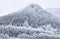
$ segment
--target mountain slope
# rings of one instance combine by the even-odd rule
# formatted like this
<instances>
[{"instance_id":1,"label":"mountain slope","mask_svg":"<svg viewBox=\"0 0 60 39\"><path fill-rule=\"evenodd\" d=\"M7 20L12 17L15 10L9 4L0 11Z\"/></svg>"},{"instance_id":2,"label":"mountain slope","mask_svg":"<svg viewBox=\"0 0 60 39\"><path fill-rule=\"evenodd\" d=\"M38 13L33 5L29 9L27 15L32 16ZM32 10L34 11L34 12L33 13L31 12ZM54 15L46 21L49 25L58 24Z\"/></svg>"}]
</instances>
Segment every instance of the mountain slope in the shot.
<instances>
[{"instance_id":1,"label":"mountain slope","mask_svg":"<svg viewBox=\"0 0 60 39\"><path fill-rule=\"evenodd\" d=\"M53 26L52 27L56 28L60 28L60 18L59 18L52 14L42 9L39 5L35 4L31 4L29 5L22 10L14 13L12 14L10 14L6 16L1 17L0 20L0 25L13 25L17 26L15 25L19 26L23 26L24 22L27 21L27 23L28 23L30 27L34 27L35 28L40 27L40 26L49 24Z\"/></svg>"},{"instance_id":2,"label":"mountain slope","mask_svg":"<svg viewBox=\"0 0 60 39\"><path fill-rule=\"evenodd\" d=\"M60 39L60 18L55 16L55 15L48 12L41 8L39 5L35 4L31 4L29 5L22 10L20 11L15 12L11 14L1 17L0 18L0 38L3 39Z\"/></svg>"},{"instance_id":3,"label":"mountain slope","mask_svg":"<svg viewBox=\"0 0 60 39\"><path fill-rule=\"evenodd\" d=\"M47 8L46 10L51 13L57 15L59 18L60 16L60 8Z\"/></svg>"}]
</instances>

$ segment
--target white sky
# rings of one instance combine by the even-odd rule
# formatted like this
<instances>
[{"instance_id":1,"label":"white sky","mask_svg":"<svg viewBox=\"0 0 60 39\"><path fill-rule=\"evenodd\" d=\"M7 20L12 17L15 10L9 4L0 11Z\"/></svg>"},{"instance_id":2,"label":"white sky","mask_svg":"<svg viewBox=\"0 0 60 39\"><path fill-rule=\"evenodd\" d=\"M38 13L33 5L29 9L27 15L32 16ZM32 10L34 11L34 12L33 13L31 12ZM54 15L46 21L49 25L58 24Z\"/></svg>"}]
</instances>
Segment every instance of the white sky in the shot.
<instances>
[{"instance_id":1,"label":"white sky","mask_svg":"<svg viewBox=\"0 0 60 39\"><path fill-rule=\"evenodd\" d=\"M0 0L0 16L6 15L12 12L14 12L22 9L28 5L31 4L39 4L42 8L46 9L44 8L60 8L60 0Z\"/></svg>"}]
</instances>

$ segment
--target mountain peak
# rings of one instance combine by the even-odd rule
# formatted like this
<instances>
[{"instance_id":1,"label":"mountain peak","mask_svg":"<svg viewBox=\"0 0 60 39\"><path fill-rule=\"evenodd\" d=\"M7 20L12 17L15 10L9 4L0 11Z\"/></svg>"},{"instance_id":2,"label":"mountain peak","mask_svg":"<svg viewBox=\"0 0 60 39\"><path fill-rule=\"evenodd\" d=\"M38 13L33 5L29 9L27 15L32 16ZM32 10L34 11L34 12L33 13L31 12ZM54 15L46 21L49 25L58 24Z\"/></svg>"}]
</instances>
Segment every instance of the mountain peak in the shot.
<instances>
[{"instance_id":1,"label":"mountain peak","mask_svg":"<svg viewBox=\"0 0 60 39\"><path fill-rule=\"evenodd\" d=\"M39 6L41 5L35 4L29 4L26 8L26 9L31 10L33 10L37 12L41 11L43 9Z\"/></svg>"},{"instance_id":2,"label":"mountain peak","mask_svg":"<svg viewBox=\"0 0 60 39\"><path fill-rule=\"evenodd\" d=\"M40 8L41 9L40 5L36 4L30 4L29 6L32 8Z\"/></svg>"}]
</instances>

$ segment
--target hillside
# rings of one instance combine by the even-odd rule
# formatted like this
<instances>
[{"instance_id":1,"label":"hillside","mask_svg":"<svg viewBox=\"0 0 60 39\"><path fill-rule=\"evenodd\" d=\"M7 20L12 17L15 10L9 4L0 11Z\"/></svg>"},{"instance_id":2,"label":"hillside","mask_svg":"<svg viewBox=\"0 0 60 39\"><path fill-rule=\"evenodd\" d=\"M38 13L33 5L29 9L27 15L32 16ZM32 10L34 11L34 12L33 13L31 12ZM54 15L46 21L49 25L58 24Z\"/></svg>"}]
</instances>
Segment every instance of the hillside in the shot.
<instances>
[{"instance_id":1,"label":"hillside","mask_svg":"<svg viewBox=\"0 0 60 39\"><path fill-rule=\"evenodd\" d=\"M60 37L60 18L56 16L55 15L50 13L51 12L48 12L40 7L39 5L35 4L31 4L29 5L20 11L15 12L11 14L5 15L7 16L0 17L0 38L4 39L2 38L7 39L11 39L9 38L16 39L57 39L58 38L59 39ZM7 35L7 36L6 37L6 35Z\"/></svg>"}]
</instances>

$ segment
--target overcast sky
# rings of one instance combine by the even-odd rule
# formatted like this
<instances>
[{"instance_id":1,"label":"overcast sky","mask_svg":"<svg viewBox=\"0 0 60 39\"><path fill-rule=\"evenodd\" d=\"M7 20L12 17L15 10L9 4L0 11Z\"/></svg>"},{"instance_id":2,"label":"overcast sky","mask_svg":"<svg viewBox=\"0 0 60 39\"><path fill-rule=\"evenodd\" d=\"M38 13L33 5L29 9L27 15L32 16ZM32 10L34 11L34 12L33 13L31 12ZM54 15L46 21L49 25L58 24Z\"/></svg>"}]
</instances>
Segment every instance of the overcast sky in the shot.
<instances>
[{"instance_id":1,"label":"overcast sky","mask_svg":"<svg viewBox=\"0 0 60 39\"><path fill-rule=\"evenodd\" d=\"M60 8L60 0L0 0L0 16L6 15L12 12L14 12L22 9L28 5L31 4L39 4L42 8L46 9L44 8Z\"/></svg>"}]
</instances>

